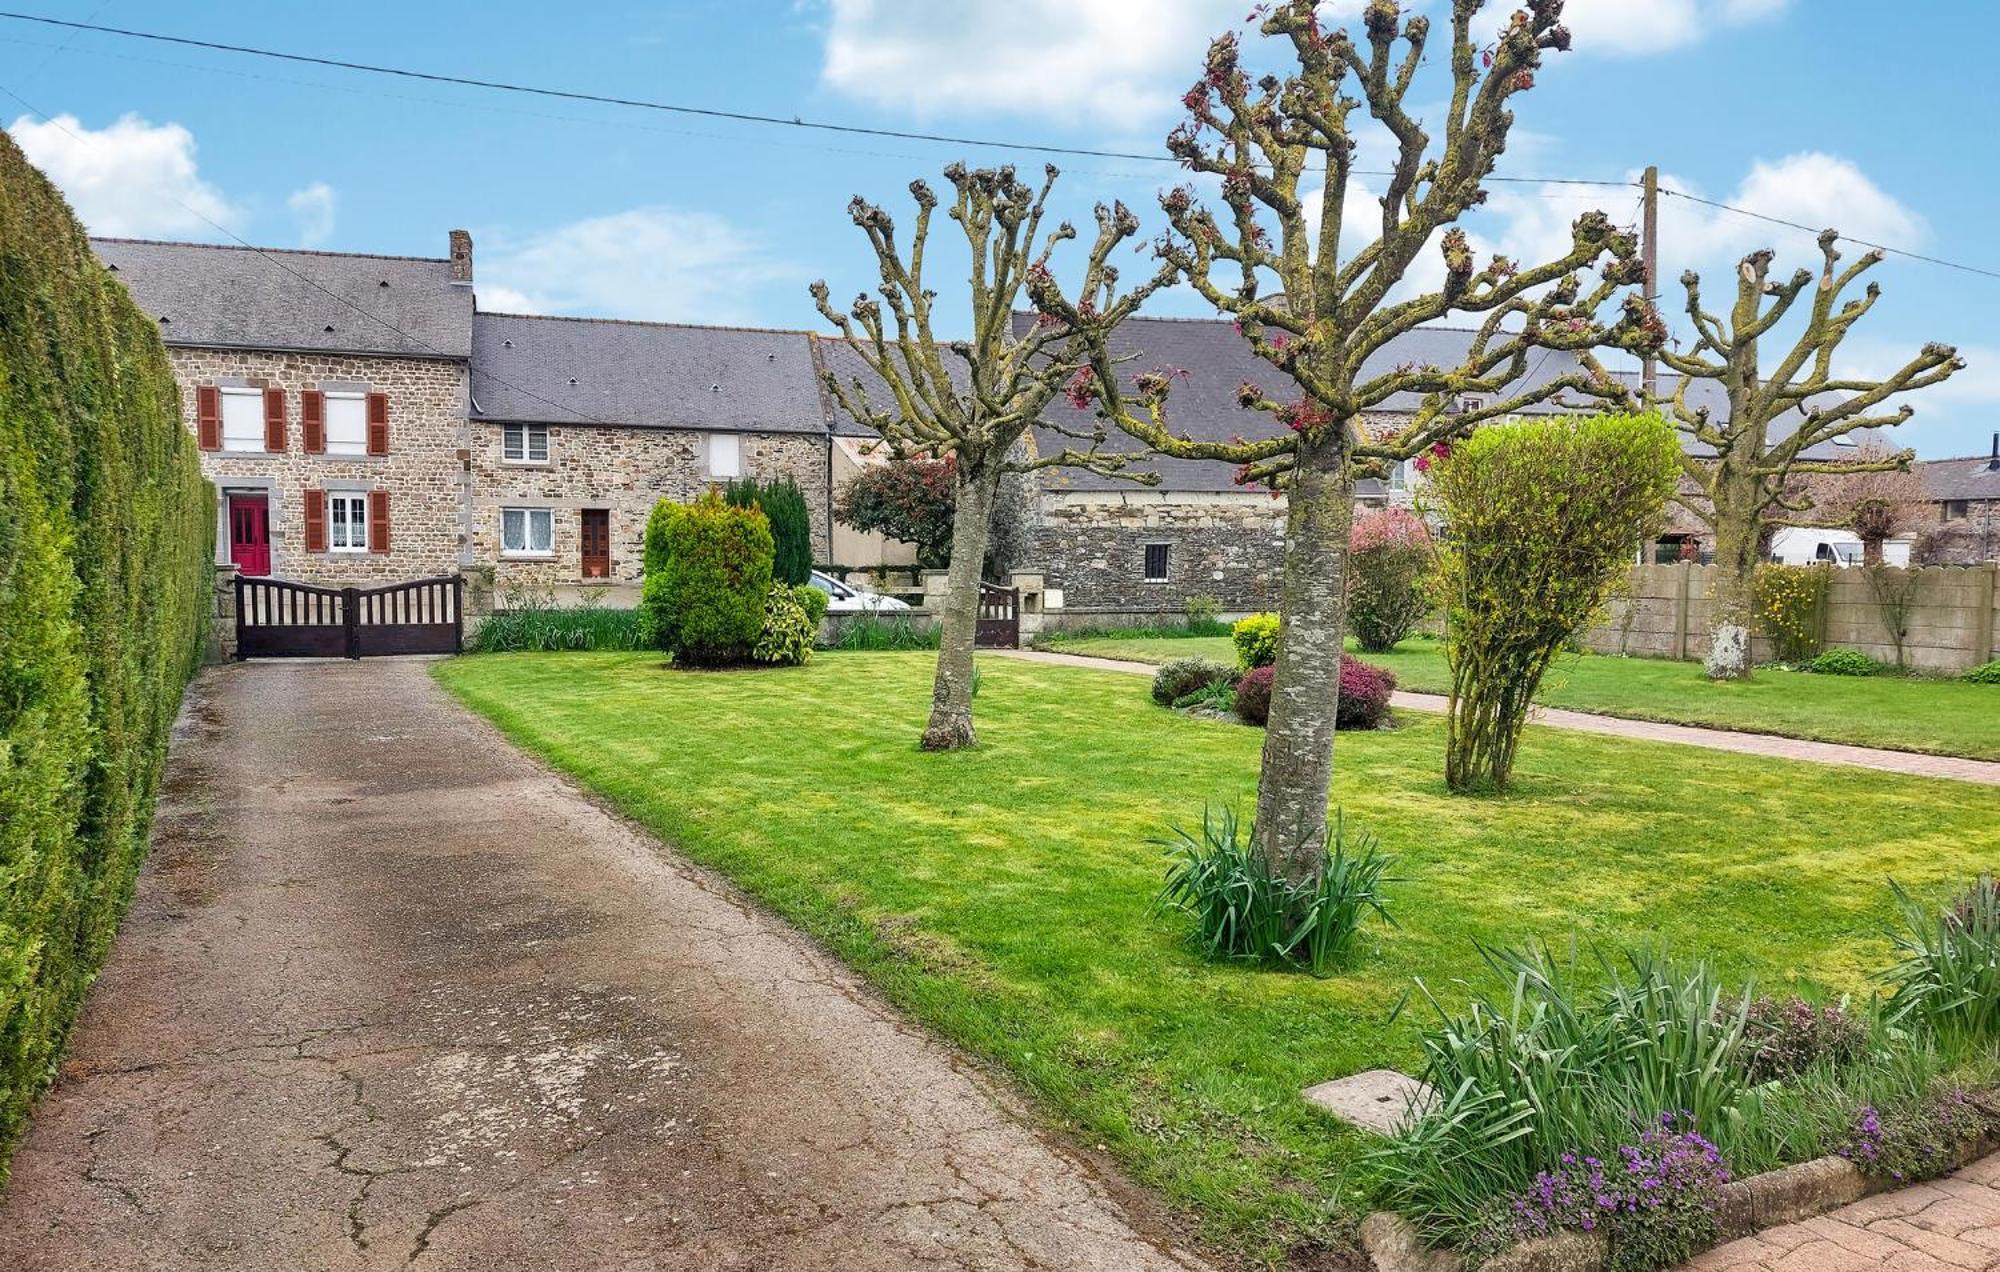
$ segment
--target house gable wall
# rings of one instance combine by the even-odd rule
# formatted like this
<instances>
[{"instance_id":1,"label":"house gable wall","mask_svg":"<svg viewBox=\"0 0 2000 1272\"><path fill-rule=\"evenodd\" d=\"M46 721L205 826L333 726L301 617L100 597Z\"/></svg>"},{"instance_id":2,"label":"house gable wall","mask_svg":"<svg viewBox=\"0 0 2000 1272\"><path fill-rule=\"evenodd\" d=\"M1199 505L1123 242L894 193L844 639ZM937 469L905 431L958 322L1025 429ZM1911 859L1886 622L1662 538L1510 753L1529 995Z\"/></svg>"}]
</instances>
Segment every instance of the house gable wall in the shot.
<instances>
[{"instance_id":1,"label":"house gable wall","mask_svg":"<svg viewBox=\"0 0 2000 1272\"><path fill-rule=\"evenodd\" d=\"M181 393L184 424L199 441L196 388L212 384L282 388L286 399L286 450L268 454L203 451L200 462L218 492L218 562L229 561L228 496L232 490L267 494L272 576L323 586L366 585L451 574L459 569L464 535L467 372L463 362L390 356L224 350L177 346L168 349ZM389 448L384 456L309 454L305 452L300 393L329 386L385 393L389 404ZM387 491L390 508L390 549L385 553L307 552L303 525L305 490Z\"/></svg>"}]
</instances>

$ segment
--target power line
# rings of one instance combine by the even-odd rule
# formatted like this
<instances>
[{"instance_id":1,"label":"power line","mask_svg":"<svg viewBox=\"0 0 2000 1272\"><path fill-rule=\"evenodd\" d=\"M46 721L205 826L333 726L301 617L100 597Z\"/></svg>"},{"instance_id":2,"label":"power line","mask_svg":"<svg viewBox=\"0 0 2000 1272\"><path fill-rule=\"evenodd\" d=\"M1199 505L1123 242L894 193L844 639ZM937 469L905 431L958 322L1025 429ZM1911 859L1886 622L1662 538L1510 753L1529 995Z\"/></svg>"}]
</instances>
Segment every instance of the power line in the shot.
<instances>
[{"instance_id":1,"label":"power line","mask_svg":"<svg viewBox=\"0 0 2000 1272\"><path fill-rule=\"evenodd\" d=\"M253 245L198 209L170 194L168 198L183 210L200 220L241 247L254 253L267 263L381 327L440 357L456 361L462 357L434 344L324 286L309 275L292 267L269 250ZM483 377L560 411L583 423L610 427L608 422L594 418L490 372L481 371ZM48 115L5 84L0 83L0 93L14 100L31 113L54 125L79 144L92 145L92 139L80 136L56 118Z\"/></svg>"},{"instance_id":2,"label":"power line","mask_svg":"<svg viewBox=\"0 0 2000 1272\"><path fill-rule=\"evenodd\" d=\"M1702 205L1813 234L1821 233L1824 227L1817 227L1735 206L1662 186L1659 193ZM2000 279L2000 271L1979 267L1876 243L1843 234L1838 236L1840 240L1878 251L1990 278Z\"/></svg>"},{"instance_id":3,"label":"power line","mask_svg":"<svg viewBox=\"0 0 2000 1272\"><path fill-rule=\"evenodd\" d=\"M1180 161L1168 154L1119 151L929 133L694 106L367 63L10 11L0 11L0 18L59 28L71 32L88 32L384 76L752 124L932 143L1178 165ZM1998 280L1999 271L1843 235L1841 240L1880 252ZM1638 181L1563 177L1489 175L1484 180L1495 183L1612 189L1638 187ZM1661 194L1815 235L1819 228L1662 186ZM1354 176L1395 176L1390 171L1355 169Z\"/></svg>"},{"instance_id":4,"label":"power line","mask_svg":"<svg viewBox=\"0 0 2000 1272\"><path fill-rule=\"evenodd\" d=\"M1178 165L1181 161L1168 154L1121 151L929 133L687 105L345 60L10 11L0 11L0 18L67 29L351 71L504 92L763 125L933 143ZM1572 178L1510 177L1491 176L1488 180L1507 183L1619 187L1631 182ZM1393 176L1388 170L1355 170L1355 176Z\"/></svg>"}]
</instances>

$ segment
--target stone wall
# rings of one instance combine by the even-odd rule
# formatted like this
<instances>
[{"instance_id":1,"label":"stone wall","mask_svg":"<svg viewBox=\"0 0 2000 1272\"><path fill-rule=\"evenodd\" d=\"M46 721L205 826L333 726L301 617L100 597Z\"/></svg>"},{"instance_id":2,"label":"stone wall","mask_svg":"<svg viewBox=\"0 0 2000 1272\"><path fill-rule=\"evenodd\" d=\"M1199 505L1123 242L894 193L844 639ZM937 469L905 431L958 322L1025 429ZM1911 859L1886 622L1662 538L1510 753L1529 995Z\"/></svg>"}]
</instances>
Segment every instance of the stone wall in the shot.
<instances>
[{"instance_id":1,"label":"stone wall","mask_svg":"<svg viewBox=\"0 0 2000 1272\"><path fill-rule=\"evenodd\" d=\"M168 350L181 391L184 424L197 437L197 386L281 387L286 393L287 442L283 453L202 451L202 469L218 490L218 562L229 561L228 505L231 492L263 494L267 498L272 576L325 586L365 585L449 574L458 570L465 537L467 371L463 361L377 356L174 348ZM299 396L303 390L330 388L386 393L389 405L389 446L387 456L306 454ZM340 491L385 491L389 493L390 543L387 552L306 552L303 524L305 490L312 488Z\"/></svg>"},{"instance_id":2,"label":"stone wall","mask_svg":"<svg viewBox=\"0 0 2000 1272\"><path fill-rule=\"evenodd\" d=\"M1275 608L1281 579L1285 505L1266 494L1135 491L1046 493L1032 563L1044 576L1047 591L1061 594L1061 607L1049 605L1049 625L1095 625L1182 617L1188 599L1199 596L1216 598L1226 615ZM1166 582L1145 581L1145 546L1154 543L1169 545Z\"/></svg>"},{"instance_id":3,"label":"stone wall","mask_svg":"<svg viewBox=\"0 0 2000 1272\"><path fill-rule=\"evenodd\" d=\"M1705 653L1704 637L1712 609L1712 592L1717 566L1684 563L1634 566L1628 595L1612 603L1607 622L1586 633L1586 645L1599 652L1699 660ZM1913 578L1916 589L1904 654L1913 669L1956 672L2000 656L1995 646L1996 620L2000 620L2000 598L1995 597L2000 565L1943 566L1891 571L1895 576ZM1883 606L1865 570L1852 568L1831 571L1823 634L1827 648L1854 649L1893 665L1897 653L1884 621ZM1773 656L1767 641L1758 636L1753 642L1753 656L1762 662Z\"/></svg>"},{"instance_id":4,"label":"stone wall","mask_svg":"<svg viewBox=\"0 0 2000 1272\"><path fill-rule=\"evenodd\" d=\"M609 510L612 583L636 584L642 574L644 530L652 509L659 500L690 501L715 482L705 471L703 434L697 431L605 426L549 426L549 462L533 464L503 461L503 426L476 420L472 425L471 556L476 564L492 567L496 589L564 587L581 583L580 512L589 507ZM744 474L767 480L790 475L802 488L811 518L815 561L827 559L827 439L819 434L744 434L740 442ZM504 507L545 507L553 510L553 551L546 557L507 556L500 552L500 517Z\"/></svg>"}]
</instances>

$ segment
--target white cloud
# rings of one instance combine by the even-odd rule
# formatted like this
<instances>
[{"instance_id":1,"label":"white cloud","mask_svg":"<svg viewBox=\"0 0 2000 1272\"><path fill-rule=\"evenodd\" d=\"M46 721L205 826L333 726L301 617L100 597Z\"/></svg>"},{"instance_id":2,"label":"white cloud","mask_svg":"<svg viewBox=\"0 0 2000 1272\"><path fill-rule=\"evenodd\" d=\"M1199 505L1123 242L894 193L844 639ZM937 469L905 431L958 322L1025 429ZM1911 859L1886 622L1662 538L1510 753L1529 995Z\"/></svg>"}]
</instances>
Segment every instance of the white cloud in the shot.
<instances>
[{"instance_id":1,"label":"white cloud","mask_svg":"<svg viewBox=\"0 0 2000 1272\"><path fill-rule=\"evenodd\" d=\"M1241 0L1188 0L1162 5L1153 0L971 0L945 5L889 0L829 0L822 82L840 93L884 107L928 115L964 111L1008 112L1124 128L1152 121L1177 109L1176 100L1199 75L1203 50L1211 38L1241 21L1247 5Z\"/></svg>"},{"instance_id":2,"label":"white cloud","mask_svg":"<svg viewBox=\"0 0 2000 1272\"><path fill-rule=\"evenodd\" d=\"M719 216L661 206L649 206L575 222L511 242L499 234L481 259L478 289L483 309L724 323L749 321L759 310L753 291L778 284L795 284L803 306L805 272L767 254L758 241Z\"/></svg>"},{"instance_id":3,"label":"white cloud","mask_svg":"<svg viewBox=\"0 0 2000 1272\"><path fill-rule=\"evenodd\" d=\"M198 174L193 133L176 123L156 125L129 113L103 129L90 130L71 114L39 122L23 115L8 129L27 157L63 191L77 215L94 234L112 236L213 236L220 227L233 229L241 213Z\"/></svg>"},{"instance_id":4,"label":"white cloud","mask_svg":"<svg viewBox=\"0 0 2000 1272\"><path fill-rule=\"evenodd\" d=\"M308 248L318 247L332 237L335 220L336 197L332 188L323 181L316 181L290 194L286 203L297 221L300 246Z\"/></svg>"},{"instance_id":5,"label":"white cloud","mask_svg":"<svg viewBox=\"0 0 2000 1272\"><path fill-rule=\"evenodd\" d=\"M1562 19L1573 33L1577 51L1622 56L1644 56L1678 49L1697 43L1718 28L1769 20L1786 10L1789 0L1568 0Z\"/></svg>"}]
</instances>

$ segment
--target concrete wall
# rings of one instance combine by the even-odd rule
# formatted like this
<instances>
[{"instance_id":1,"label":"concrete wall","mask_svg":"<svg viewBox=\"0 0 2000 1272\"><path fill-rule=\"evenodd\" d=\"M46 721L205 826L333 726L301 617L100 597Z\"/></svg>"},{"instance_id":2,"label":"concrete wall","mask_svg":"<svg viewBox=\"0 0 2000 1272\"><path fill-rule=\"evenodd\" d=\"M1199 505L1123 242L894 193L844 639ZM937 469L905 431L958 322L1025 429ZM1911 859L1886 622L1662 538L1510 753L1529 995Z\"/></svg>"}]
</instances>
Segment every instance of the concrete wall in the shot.
<instances>
[{"instance_id":1,"label":"concrete wall","mask_svg":"<svg viewBox=\"0 0 2000 1272\"><path fill-rule=\"evenodd\" d=\"M1940 566L1893 572L1899 578L1914 578L1916 587L1905 650L1908 665L1917 669L1956 672L2000 656L1995 647L1996 618L2000 618L2000 598L1995 597L2000 565ZM1698 660L1704 653L1704 636L1712 608L1712 588L1717 566L1684 564L1634 566L1629 595L1614 602L1607 622L1586 634L1586 644L1595 651ZM1865 570L1850 568L1831 571L1825 618L1825 646L1854 649L1893 665L1897 654L1884 622L1882 605ZM1756 637L1753 652L1760 660L1773 656L1768 641Z\"/></svg>"}]
</instances>

